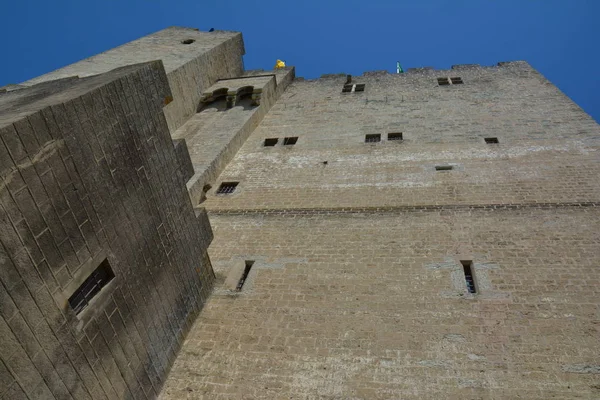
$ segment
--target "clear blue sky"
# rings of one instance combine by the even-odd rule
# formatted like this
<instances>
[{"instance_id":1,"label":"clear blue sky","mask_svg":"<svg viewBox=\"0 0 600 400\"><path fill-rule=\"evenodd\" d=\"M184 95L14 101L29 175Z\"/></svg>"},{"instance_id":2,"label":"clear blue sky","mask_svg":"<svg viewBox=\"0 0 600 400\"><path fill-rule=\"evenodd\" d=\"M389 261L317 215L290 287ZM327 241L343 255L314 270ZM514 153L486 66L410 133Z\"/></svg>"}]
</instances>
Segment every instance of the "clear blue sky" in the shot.
<instances>
[{"instance_id":1,"label":"clear blue sky","mask_svg":"<svg viewBox=\"0 0 600 400\"><path fill-rule=\"evenodd\" d=\"M596 119L600 122L600 54L598 43L600 39L600 0L308 0L296 1L276 0L246 1L202 0L4 0L0 6L0 38L3 56L0 66L0 86L23 81L171 25L243 31L246 47L245 66L249 69L258 68L271 69L278 57L297 67L297 75L313 79L324 73L344 72L357 75L369 70L395 70L395 60L400 60L405 68L424 66L446 68L454 64L473 63L492 65L500 61L527 60Z\"/></svg>"}]
</instances>

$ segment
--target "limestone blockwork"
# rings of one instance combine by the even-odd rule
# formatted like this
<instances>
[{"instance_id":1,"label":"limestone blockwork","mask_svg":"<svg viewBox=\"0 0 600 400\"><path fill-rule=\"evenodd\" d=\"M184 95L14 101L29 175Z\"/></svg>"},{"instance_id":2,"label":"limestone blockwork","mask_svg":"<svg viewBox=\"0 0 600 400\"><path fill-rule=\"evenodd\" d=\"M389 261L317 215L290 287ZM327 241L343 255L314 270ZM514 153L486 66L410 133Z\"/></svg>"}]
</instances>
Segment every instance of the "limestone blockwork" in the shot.
<instances>
[{"instance_id":1,"label":"limestone blockwork","mask_svg":"<svg viewBox=\"0 0 600 400\"><path fill-rule=\"evenodd\" d=\"M240 33L169 28L0 92L0 396L4 399L446 399L599 399L600 197L600 126L525 61L504 62L494 66L458 65L448 70L415 67L400 75L377 70L358 76L327 74L318 79L296 78L292 67L268 71L243 71L244 46Z\"/></svg>"}]
</instances>

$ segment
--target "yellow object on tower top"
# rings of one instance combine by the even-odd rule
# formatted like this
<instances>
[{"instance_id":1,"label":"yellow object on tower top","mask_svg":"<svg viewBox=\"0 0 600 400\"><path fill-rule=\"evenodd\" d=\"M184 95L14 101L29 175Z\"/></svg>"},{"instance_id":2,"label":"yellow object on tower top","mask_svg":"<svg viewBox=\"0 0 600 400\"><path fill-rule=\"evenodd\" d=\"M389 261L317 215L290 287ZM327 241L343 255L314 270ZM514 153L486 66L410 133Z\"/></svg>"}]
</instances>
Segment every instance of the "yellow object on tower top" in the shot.
<instances>
[{"instance_id":1,"label":"yellow object on tower top","mask_svg":"<svg viewBox=\"0 0 600 400\"><path fill-rule=\"evenodd\" d=\"M276 63L274 68L276 69L285 68L285 66L286 66L284 61L277 59Z\"/></svg>"}]
</instances>

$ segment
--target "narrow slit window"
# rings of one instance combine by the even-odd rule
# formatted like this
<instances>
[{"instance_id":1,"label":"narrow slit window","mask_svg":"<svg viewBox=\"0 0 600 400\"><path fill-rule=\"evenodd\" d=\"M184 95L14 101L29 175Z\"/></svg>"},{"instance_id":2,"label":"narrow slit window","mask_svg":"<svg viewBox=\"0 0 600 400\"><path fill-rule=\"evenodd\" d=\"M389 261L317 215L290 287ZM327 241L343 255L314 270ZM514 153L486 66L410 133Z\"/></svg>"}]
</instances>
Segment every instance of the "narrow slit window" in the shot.
<instances>
[{"instance_id":1,"label":"narrow slit window","mask_svg":"<svg viewBox=\"0 0 600 400\"><path fill-rule=\"evenodd\" d=\"M402 141L403 139L403 133L399 132L397 133L388 133L388 141Z\"/></svg>"},{"instance_id":2,"label":"narrow slit window","mask_svg":"<svg viewBox=\"0 0 600 400\"><path fill-rule=\"evenodd\" d=\"M444 78L437 78L438 84L438 85L442 86L451 84L448 78L442 77Z\"/></svg>"},{"instance_id":3,"label":"narrow slit window","mask_svg":"<svg viewBox=\"0 0 600 400\"><path fill-rule=\"evenodd\" d=\"M224 182L223 181L217 190L216 194L230 194L234 192L239 182Z\"/></svg>"},{"instance_id":4,"label":"narrow slit window","mask_svg":"<svg viewBox=\"0 0 600 400\"><path fill-rule=\"evenodd\" d=\"M381 135L379 134L367 134L365 137L365 143L373 143L380 142L381 140Z\"/></svg>"},{"instance_id":5,"label":"narrow slit window","mask_svg":"<svg viewBox=\"0 0 600 400\"><path fill-rule=\"evenodd\" d=\"M107 259L105 259L86 279L68 299L69 304L76 314L80 313L88 306L90 302L115 276Z\"/></svg>"},{"instance_id":6,"label":"narrow slit window","mask_svg":"<svg viewBox=\"0 0 600 400\"><path fill-rule=\"evenodd\" d=\"M264 147L271 147L275 146L278 142L278 138L268 138L264 140Z\"/></svg>"},{"instance_id":7,"label":"narrow slit window","mask_svg":"<svg viewBox=\"0 0 600 400\"><path fill-rule=\"evenodd\" d=\"M454 78L450 78L452 84L463 84L463 82L462 78L458 77L452 77Z\"/></svg>"},{"instance_id":8,"label":"narrow slit window","mask_svg":"<svg viewBox=\"0 0 600 400\"><path fill-rule=\"evenodd\" d=\"M288 137L284 138L283 144L287 146L291 145L295 145L298 139L298 137Z\"/></svg>"},{"instance_id":9,"label":"narrow slit window","mask_svg":"<svg viewBox=\"0 0 600 400\"><path fill-rule=\"evenodd\" d=\"M488 138L484 138L486 144L498 144L499 142L498 138L496 137L490 137Z\"/></svg>"},{"instance_id":10,"label":"narrow slit window","mask_svg":"<svg viewBox=\"0 0 600 400\"><path fill-rule=\"evenodd\" d=\"M466 285L468 292L473 294L477 293L477 290L475 282L474 273L473 269L474 270L472 261L468 260L469 261L461 261L461 263L463 267L463 269L465 280Z\"/></svg>"},{"instance_id":11,"label":"narrow slit window","mask_svg":"<svg viewBox=\"0 0 600 400\"><path fill-rule=\"evenodd\" d=\"M437 165L439 166L435 166L435 170L438 171L448 171L453 169L453 166L449 165Z\"/></svg>"},{"instance_id":12,"label":"narrow slit window","mask_svg":"<svg viewBox=\"0 0 600 400\"><path fill-rule=\"evenodd\" d=\"M248 259L245 263L245 268L243 273L236 287L236 291L241 291L243 286L246 281L250 271L254 263L254 261L248 261Z\"/></svg>"}]
</instances>

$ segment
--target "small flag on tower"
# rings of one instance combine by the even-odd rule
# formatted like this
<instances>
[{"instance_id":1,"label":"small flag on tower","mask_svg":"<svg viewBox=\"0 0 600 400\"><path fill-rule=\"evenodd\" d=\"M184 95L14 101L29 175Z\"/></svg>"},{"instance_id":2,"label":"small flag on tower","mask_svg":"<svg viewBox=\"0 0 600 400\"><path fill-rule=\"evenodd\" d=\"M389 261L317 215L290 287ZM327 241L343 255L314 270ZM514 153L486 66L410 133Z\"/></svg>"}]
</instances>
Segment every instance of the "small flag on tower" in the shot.
<instances>
[{"instance_id":1,"label":"small flag on tower","mask_svg":"<svg viewBox=\"0 0 600 400\"><path fill-rule=\"evenodd\" d=\"M401 65L399 61L397 61L397 74L404 73L404 70L403 70Z\"/></svg>"}]
</instances>

